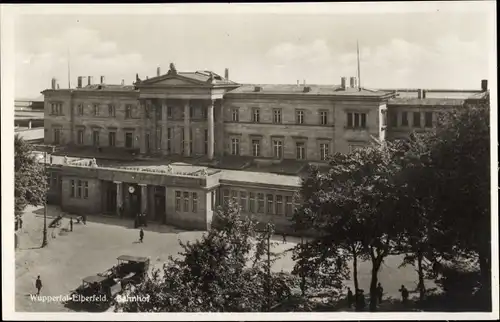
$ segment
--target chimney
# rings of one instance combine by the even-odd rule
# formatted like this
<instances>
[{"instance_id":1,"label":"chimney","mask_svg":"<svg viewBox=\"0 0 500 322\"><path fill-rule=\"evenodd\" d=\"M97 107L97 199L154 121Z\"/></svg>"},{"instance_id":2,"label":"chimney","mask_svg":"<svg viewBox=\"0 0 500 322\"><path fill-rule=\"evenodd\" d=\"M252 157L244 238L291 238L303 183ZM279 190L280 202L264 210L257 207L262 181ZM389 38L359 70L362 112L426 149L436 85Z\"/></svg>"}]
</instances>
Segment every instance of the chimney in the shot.
<instances>
[{"instance_id":1,"label":"chimney","mask_svg":"<svg viewBox=\"0 0 500 322\"><path fill-rule=\"evenodd\" d=\"M161 69L159 65L157 68L157 76L160 76L161 74Z\"/></svg>"},{"instance_id":2,"label":"chimney","mask_svg":"<svg viewBox=\"0 0 500 322\"><path fill-rule=\"evenodd\" d=\"M122 79L121 84L123 87L124 83L124 79Z\"/></svg>"},{"instance_id":3,"label":"chimney","mask_svg":"<svg viewBox=\"0 0 500 322\"><path fill-rule=\"evenodd\" d=\"M105 84L105 76L101 76L100 79L100 84Z\"/></svg>"},{"instance_id":4,"label":"chimney","mask_svg":"<svg viewBox=\"0 0 500 322\"><path fill-rule=\"evenodd\" d=\"M227 68L225 68L225 74L224 75L225 79L229 80L229 69Z\"/></svg>"},{"instance_id":5,"label":"chimney","mask_svg":"<svg viewBox=\"0 0 500 322\"><path fill-rule=\"evenodd\" d=\"M347 84L346 83L346 77L341 77L341 87L342 89L346 89Z\"/></svg>"},{"instance_id":6,"label":"chimney","mask_svg":"<svg viewBox=\"0 0 500 322\"><path fill-rule=\"evenodd\" d=\"M422 89L418 89L417 94L418 92L418 99L422 99L423 90Z\"/></svg>"},{"instance_id":7,"label":"chimney","mask_svg":"<svg viewBox=\"0 0 500 322\"><path fill-rule=\"evenodd\" d=\"M56 78L52 78L51 83L51 88L52 90L56 89L56 82L57 84Z\"/></svg>"},{"instance_id":8,"label":"chimney","mask_svg":"<svg viewBox=\"0 0 500 322\"><path fill-rule=\"evenodd\" d=\"M94 76L88 76L88 85L92 85L93 77Z\"/></svg>"},{"instance_id":9,"label":"chimney","mask_svg":"<svg viewBox=\"0 0 500 322\"><path fill-rule=\"evenodd\" d=\"M482 80L481 81L481 89L484 93L485 92L488 90L488 80L484 79Z\"/></svg>"},{"instance_id":10,"label":"chimney","mask_svg":"<svg viewBox=\"0 0 500 322\"><path fill-rule=\"evenodd\" d=\"M426 98L427 90L422 90L422 98L425 99Z\"/></svg>"},{"instance_id":11,"label":"chimney","mask_svg":"<svg viewBox=\"0 0 500 322\"><path fill-rule=\"evenodd\" d=\"M350 77L350 87L352 88L356 88L358 87L357 82L357 78L355 77Z\"/></svg>"},{"instance_id":12,"label":"chimney","mask_svg":"<svg viewBox=\"0 0 500 322\"><path fill-rule=\"evenodd\" d=\"M78 76L77 81L77 88L82 88L83 82L83 78L82 76Z\"/></svg>"}]
</instances>

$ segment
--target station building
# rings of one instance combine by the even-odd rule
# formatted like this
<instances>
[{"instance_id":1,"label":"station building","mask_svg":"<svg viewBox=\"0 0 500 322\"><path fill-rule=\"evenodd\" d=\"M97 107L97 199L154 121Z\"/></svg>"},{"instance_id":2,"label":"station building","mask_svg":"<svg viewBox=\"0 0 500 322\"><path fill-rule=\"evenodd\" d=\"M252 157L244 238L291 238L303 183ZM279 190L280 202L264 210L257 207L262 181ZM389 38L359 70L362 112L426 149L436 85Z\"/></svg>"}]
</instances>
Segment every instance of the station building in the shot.
<instances>
[{"instance_id":1,"label":"station building","mask_svg":"<svg viewBox=\"0 0 500 322\"><path fill-rule=\"evenodd\" d=\"M77 88L61 89L53 79L51 88L42 92L45 99L44 144L54 146L58 154L67 156L65 162L50 165L50 201L61 205L62 209L69 212L118 215L118 210L122 205L128 217L140 211L147 213L149 220L189 229L208 229L215 206L231 198L239 202L244 214L253 215L261 222L273 221L279 230L289 230L289 219L298 200L294 197L300 186L300 172L309 164L324 164L328 156L336 152L347 153L377 141L406 137L413 131L425 131L437 125L437 114L448 108L460 108L470 99L487 100L487 84L484 80L480 90L450 92L459 98L430 97L438 91L410 90L376 90L359 87L356 77L342 77L339 85L295 85L237 84L229 79L228 69L223 77L210 71L178 72L173 64L165 75L158 69L155 77L142 80L137 76L133 85L107 85L103 76L95 85L89 75L84 85L84 77L78 77Z\"/></svg>"}]
</instances>

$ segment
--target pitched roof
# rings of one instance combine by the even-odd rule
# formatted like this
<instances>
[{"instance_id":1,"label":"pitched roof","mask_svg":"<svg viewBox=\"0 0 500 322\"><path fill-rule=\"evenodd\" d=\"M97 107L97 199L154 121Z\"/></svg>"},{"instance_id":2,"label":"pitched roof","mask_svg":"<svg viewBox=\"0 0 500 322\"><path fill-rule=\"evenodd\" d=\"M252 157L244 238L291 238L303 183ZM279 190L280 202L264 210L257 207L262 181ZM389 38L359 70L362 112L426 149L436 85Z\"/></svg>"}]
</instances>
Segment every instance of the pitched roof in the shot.
<instances>
[{"instance_id":1,"label":"pitched roof","mask_svg":"<svg viewBox=\"0 0 500 322\"><path fill-rule=\"evenodd\" d=\"M399 98L393 98L388 101L388 105L397 105L418 106L459 106L463 105L465 100L463 99L439 98L403 98L397 97Z\"/></svg>"},{"instance_id":2,"label":"pitched roof","mask_svg":"<svg viewBox=\"0 0 500 322\"><path fill-rule=\"evenodd\" d=\"M174 78L178 76L192 80L196 82L209 84L214 85L238 85L238 84L215 73L211 71L206 71L184 72L178 72L172 73L174 72L169 71L169 73L151 78L146 79L141 81L139 84L150 84L163 79L171 77Z\"/></svg>"},{"instance_id":3,"label":"pitched roof","mask_svg":"<svg viewBox=\"0 0 500 322\"><path fill-rule=\"evenodd\" d=\"M76 90L89 90L96 91L94 90L111 91L133 91L135 90L135 86L131 85L124 85L104 84L91 84L93 85L88 85L84 87L80 88L76 88Z\"/></svg>"},{"instance_id":4,"label":"pitched roof","mask_svg":"<svg viewBox=\"0 0 500 322\"><path fill-rule=\"evenodd\" d=\"M225 95L252 94L262 95L269 94L289 94L311 96L325 95L332 96L355 96L378 97L392 94L387 92L363 88L360 90L353 88L343 88L339 85L317 85L313 84L307 85L281 84L245 84L231 91Z\"/></svg>"}]
</instances>

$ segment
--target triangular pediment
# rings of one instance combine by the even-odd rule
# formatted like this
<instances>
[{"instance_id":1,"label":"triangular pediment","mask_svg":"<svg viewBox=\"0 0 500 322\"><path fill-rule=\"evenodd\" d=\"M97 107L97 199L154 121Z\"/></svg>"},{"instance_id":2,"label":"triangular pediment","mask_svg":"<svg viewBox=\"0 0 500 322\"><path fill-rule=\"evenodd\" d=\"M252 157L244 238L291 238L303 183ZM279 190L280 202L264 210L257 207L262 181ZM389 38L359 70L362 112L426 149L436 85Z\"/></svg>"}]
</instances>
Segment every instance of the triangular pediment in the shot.
<instances>
[{"instance_id":1,"label":"triangular pediment","mask_svg":"<svg viewBox=\"0 0 500 322\"><path fill-rule=\"evenodd\" d=\"M211 86L207 82L177 74L172 74L168 75L165 75L145 80L142 80L140 84L143 85L167 86Z\"/></svg>"}]
</instances>

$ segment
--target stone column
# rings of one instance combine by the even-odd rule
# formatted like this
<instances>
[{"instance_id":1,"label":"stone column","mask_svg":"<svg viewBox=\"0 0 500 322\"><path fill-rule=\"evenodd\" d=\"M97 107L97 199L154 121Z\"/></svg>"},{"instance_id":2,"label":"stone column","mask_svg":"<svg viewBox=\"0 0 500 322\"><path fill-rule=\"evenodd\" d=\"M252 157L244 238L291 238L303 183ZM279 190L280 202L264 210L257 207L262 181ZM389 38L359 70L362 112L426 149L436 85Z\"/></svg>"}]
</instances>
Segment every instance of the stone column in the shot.
<instances>
[{"instance_id":1,"label":"stone column","mask_svg":"<svg viewBox=\"0 0 500 322\"><path fill-rule=\"evenodd\" d=\"M139 100L138 106L142 121L142 126L140 142L140 153L145 155L146 151L146 142L147 122L145 110L146 108L144 101Z\"/></svg>"},{"instance_id":2,"label":"stone column","mask_svg":"<svg viewBox=\"0 0 500 322\"><path fill-rule=\"evenodd\" d=\"M119 213L120 207L124 206L123 205L123 186L122 182L116 181L113 182L115 183L117 188L116 209L117 215L120 216L120 211Z\"/></svg>"},{"instance_id":3,"label":"stone column","mask_svg":"<svg viewBox=\"0 0 500 322\"><path fill-rule=\"evenodd\" d=\"M215 132L217 136L217 138L215 141L217 149L217 155L221 157L224 155L225 146L223 145L225 144L224 139L224 110L223 101L221 100L217 100L215 104L217 108L215 109L217 114L216 127Z\"/></svg>"},{"instance_id":4,"label":"stone column","mask_svg":"<svg viewBox=\"0 0 500 322\"><path fill-rule=\"evenodd\" d=\"M167 146L168 117L167 112L168 107L167 106L167 100L165 99L163 100L162 101L162 134L161 132L162 137L161 142L161 146L162 154L164 155L168 155Z\"/></svg>"},{"instance_id":5,"label":"stone column","mask_svg":"<svg viewBox=\"0 0 500 322\"><path fill-rule=\"evenodd\" d=\"M208 156L209 160L213 160L214 154L214 105L213 100L210 100L209 106L207 108L208 131Z\"/></svg>"},{"instance_id":6,"label":"stone column","mask_svg":"<svg viewBox=\"0 0 500 322\"><path fill-rule=\"evenodd\" d=\"M148 192L147 185L145 184L139 184L141 188L141 212L143 213L147 213L148 209Z\"/></svg>"},{"instance_id":7,"label":"stone column","mask_svg":"<svg viewBox=\"0 0 500 322\"><path fill-rule=\"evenodd\" d=\"M169 219L168 216L169 203L168 194L168 188L169 187L165 186L165 213L162 215L164 216L162 220L162 224L168 224ZM172 207L175 207L175 205L172 205Z\"/></svg>"},{"instance_id":8,"label":"stone column","mask_svg":"<svg viewBox=\"0 0 500 322\"><path fill-rule=\"evenodd\" d=\"M189 155L190 157L190 113L189 115L190 109L189 100L185 100L184 103L184 156L188 157Z\"/></svg>"}]
</instances>

